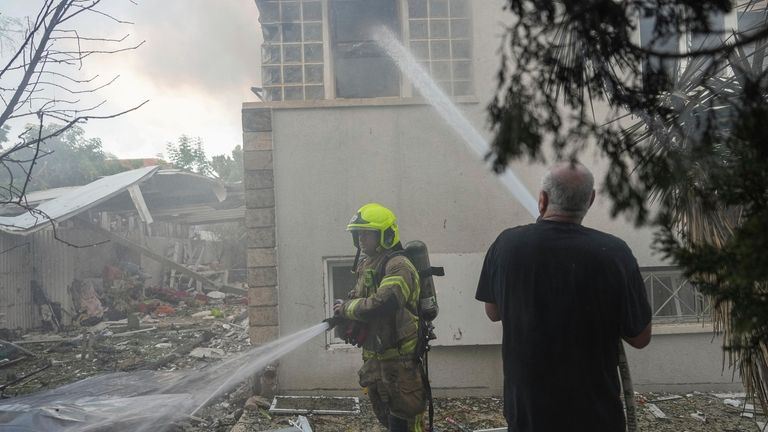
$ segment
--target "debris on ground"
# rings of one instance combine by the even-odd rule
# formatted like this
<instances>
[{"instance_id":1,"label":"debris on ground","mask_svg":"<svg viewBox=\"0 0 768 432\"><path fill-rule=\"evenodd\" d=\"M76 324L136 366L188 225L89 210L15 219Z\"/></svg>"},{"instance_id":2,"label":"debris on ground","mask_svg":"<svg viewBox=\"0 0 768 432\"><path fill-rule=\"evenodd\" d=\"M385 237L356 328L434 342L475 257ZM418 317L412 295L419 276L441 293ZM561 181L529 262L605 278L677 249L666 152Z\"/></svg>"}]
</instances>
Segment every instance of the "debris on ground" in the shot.
<instances>
[{"instance_id":1,"label":"debris on ground","mask_svg":"<svg viewBox=\"0 0 768 432\"><path fill-rule=\"evenodd\" d=\"M206 296L184 295L165 289L162 295L152 298L145 292L144 309L132 308L122 319L97 323L55 333L29 333L10 341L0 341L0 398L21 397L110 372L155 371L185 371L213 365L251 348L247 333L247 308L238 297L228 294L219 302ZM386 432L378 423L366 396L361 391L350 395L359 399L358 414L324 414L311 410L302 415L303 421L296 414L269 412L275 400L253 395L251 383L242 383L236 389L212 401L194 414L180 419L173 431L195 432L315 431ZM639 431L679 432L684 431L760 431L759 425L766 422L765 415L749 401L744 393L716 393L695 392L686 394L664 393L640 393L636 395ZM447 398L435 397L434 402L435 431L450 432L493 430L505 427L502 399L497 397L475 398L471 397ZM95 305L86 288L83 296L88 304ZM83 316L94 317L98 308L94 307Z\"/></svg>"}]
</instances>

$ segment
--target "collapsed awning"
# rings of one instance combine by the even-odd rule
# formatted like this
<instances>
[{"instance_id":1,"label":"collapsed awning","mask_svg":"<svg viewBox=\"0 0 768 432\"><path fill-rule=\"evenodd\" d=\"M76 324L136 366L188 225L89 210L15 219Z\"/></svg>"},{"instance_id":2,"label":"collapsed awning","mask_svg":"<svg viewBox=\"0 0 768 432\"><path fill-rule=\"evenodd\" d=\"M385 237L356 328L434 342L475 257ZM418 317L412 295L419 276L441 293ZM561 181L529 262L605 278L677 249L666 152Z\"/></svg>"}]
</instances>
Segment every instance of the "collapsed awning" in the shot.
<instances>
[{"instance_id":1,"label":"collapsed awning","mask_svg":"<svg viewBox=\"0 0 768 432\"><path fill-rule=\"evenodd\" d=\"M245 213L242 184L225 184L219 180L202 175L175 169L160 169L156 166L136 169L105 177L86 185L29 192L25 198L26 208L11 203L0 207L0 231L16 235L26 235L64 221L90 209L116 213L137 213L145 223L160 221L180 224L197 225L243 220Z\"/></svg>"},{"instance_id":2,"label":"collapsed awning","mask_svg":"<svg viewBox=\"0 0 768 432\"><path fill-rule=\"evenodd\" d=\"M152 176L160 167L152 166L124 172L105 177L83 186L66 190L56 198L44 202L35 208L24 212L16 216L6 216L0 217L0 231L18 235L27 235L50 226L51 223L59 223L85 211L105 201Z\"/></svg>"}]
</instances>

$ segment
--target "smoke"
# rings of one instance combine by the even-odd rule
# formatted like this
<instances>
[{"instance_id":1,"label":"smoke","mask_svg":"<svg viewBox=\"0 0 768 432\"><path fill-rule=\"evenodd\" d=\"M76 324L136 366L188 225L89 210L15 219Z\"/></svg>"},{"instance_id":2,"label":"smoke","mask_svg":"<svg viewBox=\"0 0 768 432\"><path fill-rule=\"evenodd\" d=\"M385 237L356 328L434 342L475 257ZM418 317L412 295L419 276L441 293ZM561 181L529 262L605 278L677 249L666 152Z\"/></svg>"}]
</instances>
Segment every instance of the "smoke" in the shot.
<instances>
[{"instance_id":1,"label":"smoke","mask_svg":"<svg viewBox=\"0 0 768 432\"><path fill-rule=\"evenodd\" d=\"M258 9L252 0L222 1L200 0L145 0L134 8L132 20L138 37L147 41L140 54L134 57L134 67L159 89L170 91L195 91L216 100L222 93L243 96L249 94L249 88L260 79L259 65L261 34L258 23Z\"/></svg>"}]
</instances>

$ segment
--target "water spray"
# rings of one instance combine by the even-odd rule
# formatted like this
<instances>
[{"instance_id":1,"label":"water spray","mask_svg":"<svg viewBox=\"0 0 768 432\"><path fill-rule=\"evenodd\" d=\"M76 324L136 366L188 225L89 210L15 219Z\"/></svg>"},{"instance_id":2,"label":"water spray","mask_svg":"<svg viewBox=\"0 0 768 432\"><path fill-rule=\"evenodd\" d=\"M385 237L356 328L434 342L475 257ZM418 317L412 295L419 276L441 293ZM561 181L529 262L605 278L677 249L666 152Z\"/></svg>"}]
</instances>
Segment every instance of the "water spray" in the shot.
<instances>
[{"instance_id":1,"label":"water spray","mask_svg":"<svg viewBox=\"0 0 768 432\"><path fill-rule=\"evenodd\" d=\"M490 147L482 136L431 77L427 71L419 64L409 50L402 45L392 31L385 26L379 26L373 30L372 36L377 42L394 61L403 73L446 122L450 126L454 129L476 156L482 159L489 153ZM498 176L503 185L510 191L513 196L534 218L538 216L538 205L535 199L512 171L508 168Z\"/></svg>"}]
</instances>

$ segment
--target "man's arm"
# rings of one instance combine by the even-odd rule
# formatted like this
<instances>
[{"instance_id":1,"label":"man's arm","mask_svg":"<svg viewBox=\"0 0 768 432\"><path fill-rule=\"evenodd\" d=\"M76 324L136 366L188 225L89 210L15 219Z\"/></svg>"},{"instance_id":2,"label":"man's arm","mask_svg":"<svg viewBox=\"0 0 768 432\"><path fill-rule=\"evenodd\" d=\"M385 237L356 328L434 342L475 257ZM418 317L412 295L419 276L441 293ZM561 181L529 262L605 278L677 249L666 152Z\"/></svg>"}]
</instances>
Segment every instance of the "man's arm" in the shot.
<instances>
[{"instance_id":1,"label":"man's arm","mask_svg":"<svg viewBox=\"0 0 768 432\"><path fill-rule=\"evenodd\" d=\"M650 343L652 332L652 323L649 322L645 329L639 334L633 337L623 337L624 341L625 341L634 348L641 349L645 347Z\"/></svg>"},{"instance_id":2,"label":"man's arm","mask_svg":"<svg viewBox=\"0 0 768 432\"><path fill-rule=\"evenodd\" d=\"M488 318L493 322L495 322L500 321L501 317L500 318L500 313L497 305L493 303L484 303L485 307L485 312Z\"/></svg>"}]
</instances>

